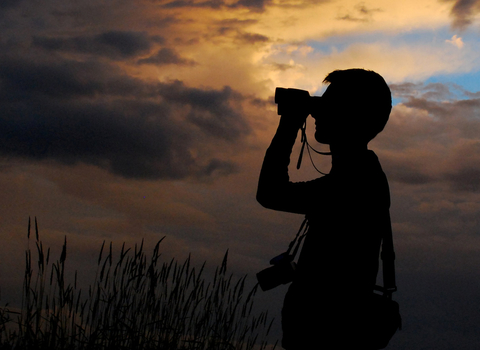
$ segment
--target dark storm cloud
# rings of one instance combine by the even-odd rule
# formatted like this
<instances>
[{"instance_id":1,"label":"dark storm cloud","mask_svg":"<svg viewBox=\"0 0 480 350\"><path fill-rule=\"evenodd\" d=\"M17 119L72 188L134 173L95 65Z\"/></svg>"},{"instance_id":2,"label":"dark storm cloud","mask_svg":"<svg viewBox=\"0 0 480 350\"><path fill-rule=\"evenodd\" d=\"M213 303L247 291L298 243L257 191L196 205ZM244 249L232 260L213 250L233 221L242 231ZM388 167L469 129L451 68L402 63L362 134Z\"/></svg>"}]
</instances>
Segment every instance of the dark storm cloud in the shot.
<instances>
[{"instance_id":1,"label":"dark storm cloud","mask_svg":"<svg viewBox=\"0 0 480 350\"><path fill-rule=\"evenodd\" d=\"M480 191L480 100L477 95L463 91L455 91L455 86L440 84L416 84L407 83L398 85L392 84L391 88L394 96L402 99L402 103L395 107L385 130L378 139L384 150L388 150L389 155L384 162L392 180L415 185L433 183L446 183L455 191L467 191L476 192Z\"/></svg>"},{"instance_id":2,"label":"dark storm cloud","mask_svg":"<svg viewBox=\"0 0 480 350\"><path fill-rule=\"evenodd\" d=\"M16 7L22 0L4 0L0 1L0 9L6 9Z\"/></svg>"},{"instance_id":3,"label":"dark storm cloud","mask_svg":"<svg viewBox=\"0 0 480 350\"><path fill-rule=\"evenodd\" d=\"M445 179L453 186L455 190L465 192L480 192L480 135L475 139L462 139L452 148L452 155L448 161L445 171Z\"/></svg>"},{"instance_id":4,"label":"dark storm cloud","mask_svg":"<svg viewBox=\"0 0 480 350\"><path fill-rule=\"evenodd\" d=\"M454 2L453 6L451 10L451 16L453 17L453 21L452 26L457 29L463 30L471 24L472 24L474 18L477 13L480 12L480 0L456 0L452 1L446 0L450 2Z\"/></svg>"},{"instance_id":5,"label":"dark storm cloud","mask_svg":"<svg viewBox=\"0 0 480 350\"><path fill-rule=\"evenodd\" d=\"M106 64L69 61L34 63L28 60L3 58L0 62L0 102L2 113L0 120L0 153L5 156L26 158L32 160L53 160L68 164L80 162L97 165L124 177L145 178L169 178L202 177L227 174L236 170L236 165L227 159L215 156L215 152L205 152L212 143L222 146L224 151L231 145L241 141L243 136L249 133L250 129L240 110L240 103L243 97L228 87L219 90L191 88L178 81L166 83L149 83L127 76L120 70Z\"/></svg>"},{"instance_id":6,"label":"dark storm cloud","mask_svg":"<svg viewBox=\"0 0 480 350\"><path fill-rule=\"evenodd\" d=\"M68 37L64 38L54 37L33 37L32 46L49 51L72 52L70 53L88 54L107 57L114 60L122 60L147 54L150 52L154 44L164 44L165 39L159 36L150 36L145 32L123 31L108 31L97 35ZM188 66L192 66L197 63L192 60L180 57L173 49L164 47L153 54L146 58L138 59L138 64L146 64L165 65L170 64Z\"/></svg>"},{"instance_id":7,"label":"dark storm cloud","mask_svg":"<svg viewBox=\"0 0 480 350\"><path fill-rule=\"evenodd\" d=\"M55 37L41 37L37 36L33 38L33 46L52 51L59 51L92 54L103 56L118 60L133 57L142 54L148 53L152 47L153 43L163 43L164 39L158 36L151 37L146 32L124 31L108 31L96 35L67 37L63 38Z\"/></svg>"},{"instance_id":8,"label":"dark storm cloud","mask_svg":"<svg viewBox=\"0 0 480 350\"><path fill-rule=\"evenodd\" d=\"M186 66L192 66L197 65L195 61L187 59L181 57L173 50L169 48L162 48L151 56L147 58L141 59L137 62L140 64L146 64L163 65L172 64Z\"/></svg>"},{"instance_id":9,"label":"dark storm cloud","mask_svg":"<svg viewBox=\"0 0 480 350\"><path fill-rule=\"evenodd\" d=\"M269 41L269 37L260 34L254 33L242 33L238 35L238 39L242 41L245 44L250 44L252 45L258 43L265 43Z\"/></svg>"},{"instance_id":10,"label":"dark storm cloud","mask_svg":"<svg viewBox=\"0 0 480 350\"><path fill-rule=\"evenodd\" d=\"M220 90L204 90L196 88L188 88L181 81L176 81L169 84L158 84L160 94L167 102L181 105L190 105L192 108L185 118L191 123L199 127L205 132L216 139L235 140L249 132L249 128L241 114L239 104L232 108L231 101L240 101L244 98L240 94L229 87L225 87Z\"/></svg>"},{"instance_id":11,"label":"dark storm cloud","mask_svg":"<svg viewBox=\"0 0 480 350\"><path fill-rule=\"evenodd\" d=\"M136 81L125 76L118 70L109 65L96 62L84 62L69 60L54 62L44 62L38 63L28 60L4 58L0 60L0 75L2 91L5 103L26 99L39 100L47 98L62 98L71 99L79 97L92 97L96 94L118 95L137 94L143 88Z\"/></svg>"},{"instance_id":12,"label":"dark storm cloud","mask_svg":"<svg viewBox=\"0 0 480 350\"><path fill-rule=\"evenodd\" d=\"M270 41L270 38L264 35L245 31L245 27L258 22L254 20L246 20L228 19L215 22L216 25L214 30L205 35L208 41L214 33L220 36L229 36L238 43L242 45L254 45L258 43L262 44Z\"/></svg>"},{"instance_id":13,"label":"dark storm cloud","mask_svg":"<svg viewBox=\"0 0 480 350\"><path fill-rule=\"evenodd\" d=\"M271 3L271 0L240 0L235 3L231 5L230 6L230 7L235 8L243 7L255 11L262 11L266 8L265 7Z\"/></svg>"},{"instance_id":14,"label":"dark storm cloud","mask_svg":"<svg viewBox=\"0 0 480 350\"><path fill-rule=\"evenodd\" d=\"M374 9L367 8L364 3L360 3L355 5L353 9L347 13L338 16L337 19L342 20L354 22L369 22L373 20L373 15L377 12L381 12L382 10L378 8Z\"/></svg>"},{"instance_id":15,"label":"dark storm cloud","mask_svg":"<svg viewBox=\"0 0 480 350\"><path fill-rule=\"evenodd\" d=\"M271 63L272 68L277 71L285 71L289 69L295 68L295 66L291 64L279 63Z\"/></svg>"},{"instance_id":16,"label":"dark storm cloud","mask_svg":"<svg viewBox=\"0 0 480 350\"><path fill-rule=\"evenodd\" d=\"M163 7L168 8L178 8L189 7L208 8L217 9L223 6L224 4L223 0L207 0L203 1L187 0L175 0L167 3L163 5Z\"/></svg>"},{"instance_id":17,"label":"dark storm cloud","mask_svg":"<svg viewBox=\"0 0 480 350\"><path fill-rule=\"evenodd\" d=\"M169 8L179 8L190 7L205 8L218 9L223 7L228 8L246 8L252 11L258 12L259 11L263 11L267 5L271 3L271 0L239 0L233 3L228 3L224 0L206 0L202 1L188 0L176 0L165 3L162 7Z\"/></svg>"},{"instance_id":18,"label":"dark storm cloud","mask_svg":"<svg viewBox=\"0 0 480 350\"><path fill-rule=\"evenodd\" d=\"M219 25L234 28L243 28L252 25L257 24L259 21L256 19L245 19L234 18L230 18L226 19L223 19L215 22Z\"/></svg>"}]
</instances>

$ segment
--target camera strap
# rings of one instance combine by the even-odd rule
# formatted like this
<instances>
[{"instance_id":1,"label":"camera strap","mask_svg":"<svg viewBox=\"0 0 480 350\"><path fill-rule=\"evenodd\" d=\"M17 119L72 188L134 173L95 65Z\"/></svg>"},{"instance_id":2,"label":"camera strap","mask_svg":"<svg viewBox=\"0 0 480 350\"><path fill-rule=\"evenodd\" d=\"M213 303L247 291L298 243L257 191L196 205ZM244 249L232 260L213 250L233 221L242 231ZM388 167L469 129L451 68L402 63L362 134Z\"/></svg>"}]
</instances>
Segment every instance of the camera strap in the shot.
<instances>
[{"instance_id":1,"label":"camera strap","mask_svg":"<svg viewBox=\"0 0 480 350\"><path fill-rule=\"evenodd\" d=\"M308 220L306 216L305 218L300 227L300 228L295 237L291 242L287 251L286 254L291 256L291 260L293 261L298 251L302 241L306 235L309 227ZM291 255L290 253L293 248L294 248L293 252Z\"/></svg>"},{"instance_id":2,"label":"camera strap","mask_svg":"<svg viewBox=\"0 0 480 350\"><path fill-rule=\"evenodd\" d=\"M307 146L307 151L311 162L316 171L323 175L327 175L321 171L316 167L314 163L311 155L310 150L312 150L316 153L322 155L331 155L331 152L321 152L316 150L312 147L310 145L307 140L306 129L306 119L305 121L301 128L300 129L302 133L301 138L301 142L302 144L299 156L297 163L297 168L298 170L301 166L305 146Z\"/></svg>"},{"instance_id":3,"label":"camera strap","mask_svg":"<svg viewBox=\"0 0 480 350\"><path fill-rule=\"evenodd\" d=\"M386 224L386 229L382 238L382 250L381 254L383 275L383 287L379 286L375 286L375 290L383 292L383 295L389 298L391 298L393 292L397 290L395 274L395 267L394 263L395 259L395 254L394 250L392 232L390 215L388 209L385 216L388 220Z\"/></svg>"},{"instance_id":4,"label":"camera strap","mask_svg":"<svg viewBox=\"0 0 480 350\"><path fill-rule=\"evenodd\" d=\"M287 251L271 259L270 262L271 265L275 265L285 261L289 262L293 262L296 255L298 251L302 241L306 235L309 227L307 218L305 218L300 227L300 228L295 237L290 243ZM293 253L292 251L293 248Z\"/></svg>"}]
</instances>

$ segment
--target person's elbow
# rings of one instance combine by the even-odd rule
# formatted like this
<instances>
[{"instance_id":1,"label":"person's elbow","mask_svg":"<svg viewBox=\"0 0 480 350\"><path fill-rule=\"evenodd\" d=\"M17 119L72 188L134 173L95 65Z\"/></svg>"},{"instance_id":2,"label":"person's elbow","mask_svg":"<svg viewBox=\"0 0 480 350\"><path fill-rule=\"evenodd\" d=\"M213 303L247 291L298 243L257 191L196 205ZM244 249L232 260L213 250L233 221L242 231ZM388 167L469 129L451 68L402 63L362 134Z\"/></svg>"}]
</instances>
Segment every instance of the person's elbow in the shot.
<instances>
[{"instance_id":1,"label":"person's elbow","mask_svg":"<svg viewBox=\"0 0 480 350\"><path fill-rule=\"evenodd\" d=\"M274 209L275 204L274 206L275 201L274 197L270 191L266 191L260 188L257 191L256 198L257 202L264 207L268 209Z\"/></svg>"},{"instance_id":2,"label":"person's elbow","mask_svg":"<svg viewBox=\"0 0 480 350\"><path fill-rule=\"evenodd\" d=\"M268 203L266 195L265 197L261 191L257 191L256 198L257 202L264 207L267 207L267 203Z\"/></svg>"}]
</instances>

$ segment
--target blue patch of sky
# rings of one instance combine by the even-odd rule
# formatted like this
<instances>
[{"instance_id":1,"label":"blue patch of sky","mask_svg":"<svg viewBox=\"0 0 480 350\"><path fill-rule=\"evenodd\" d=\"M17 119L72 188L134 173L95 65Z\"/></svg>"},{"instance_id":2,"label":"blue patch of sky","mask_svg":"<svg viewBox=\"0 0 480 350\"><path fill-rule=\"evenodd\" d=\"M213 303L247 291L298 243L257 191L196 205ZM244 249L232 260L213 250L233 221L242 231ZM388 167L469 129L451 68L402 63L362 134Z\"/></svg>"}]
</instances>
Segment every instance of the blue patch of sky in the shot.
<instances>
[{"instance_id":1,"label":"blue patch of sky","mask_svg":"<svg viewBox=\"0 0 480 350\"><path fill-rule=\"evenodd\" d=\"M305 43L315 49L315 52L319 52L323 54L328 54L334 51L340 52L343 51L354 44L362 44L385 43L392 47L399 46L403 46L415 44L435 44L439 42L445 42L445 40L449 39L455 34L447 33L441 33L437 31L432 31L421 30L399 33L375 31L377 32L331 36L322 41L312 40Z\"/></svg>"},{"instance_id":2,"label":"blue patch of sky","mask_svg":"<svg viewBox=\"0 0 480 350\"><path fill-rule=\"evenodd\" d=\"M342 52L350 46L355 43L360 43L365 44L374 43L384 39L382 33L370 33L372 34L354 35L346 35L333 36L329 37L324 40L320 41L312 40L305 44L313 48L315 53L320 53L324 55L330 54L334 52Z\"/></svg>"},{"instance_id":3,"label":"blue patch of sky","mask_svg":"<svg viewBox=\"0 0 480 350\"><path fill-rule=\"evenodd\" d=\"M418 30L400 33L377 32L358 34L333 36L321 41L310 41L305 43L315 49L314 53L319 53L325 55L343 51L353 44L357 43L362 44L385 43L392 47L399 46L413 46L418 47L423 45L428 46L451 45L447 40L451 40L454 35L461 37L464 44L464 50L468 47L480 47L480 37L472 30L468 30L462 33L456 33L452 31L447 26L436 30ZM451 89L453 83L470 92L476 92L480 91L480 61L479 65L467 73L436 74L428 78L424 83L440 83L450 85L450 89L456 98L466 98L460 89ZM393 105L400 103L402 99L394 98Z\"/></svg>"},{"instance_id":4,"label":"blue patch of sky","mask_svg":"<svg viewBox=\"0 0 480 350\"><path fill-rule=\"evenodd\" d=\"M468 72L458 72L447 74L448 73L437 74L428 78L425 82L426 84L430 83L455 84L470 92L476 92L480 91L480 61L479 63ZM449 44L444 41L452 39L453 35L456 35L462 39L465 47L461 49L470 50L480 47L480 38L477 33L472 30L468 30L462 33L444 32L441 36L441 41L448 45Z\"/></svg>"},{"instance_id":5,"label":"blue patch of sky","mask_svg":"<svg viewBox=\"0 0 480 350\"><path fill-rule=\"evenodd\" d=\"M434 30L415 30L403 32L373 31L368 33L335 35L320 41L316 40L311 40L306 43L318 52L325 54L331 53L335 50L340 52L346 49L353 44L362 44L385 43L392 47L399 46L409 46L430 45L434 46L441 45L448 45L445 40L451 40L454 35L461 38L466 44L475 45L480 44L480 38L477 33L471 31L467 31L460 34L450 30L450 27L444 27Z\"/></svg>"},{"instance_id":6,"label":"blue patch of sky","mask_svg":"<svg viewBox=\"0 0 480 350\"><path fill-rule=\"evenodd\" d=\"M448 84L452 83L458 85L464 89L470 92L474 93L480 91L480 69L479 71L462 74L453 74L439 75L433 76L429 78L425 81L426 84L431 83L437 83Z\"/></svg>"},{"instance_id":7,"label":"blue patch of sky","mask_svg":"<svg viewBox=\"0 0 480 350\"><path fill-rule=\"evenodd\" d=\"M397 98L392 96L392 107L393 107L402 102L404 100L401 98Z\"/></svg>"}]
</instances>

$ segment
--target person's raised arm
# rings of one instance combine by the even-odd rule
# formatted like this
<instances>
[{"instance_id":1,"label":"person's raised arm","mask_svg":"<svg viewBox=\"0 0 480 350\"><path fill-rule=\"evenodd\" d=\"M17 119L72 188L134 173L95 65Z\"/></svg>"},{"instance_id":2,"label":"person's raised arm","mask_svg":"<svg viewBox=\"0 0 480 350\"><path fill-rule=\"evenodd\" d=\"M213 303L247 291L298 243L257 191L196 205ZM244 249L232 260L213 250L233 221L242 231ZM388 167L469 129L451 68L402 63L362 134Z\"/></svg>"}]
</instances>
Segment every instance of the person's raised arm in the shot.
<instances>
[{"instance_id":1,"label":"person's raised arm","mask_svg":"<svg viewBox=\"0 0 480 350\"><path fill-rule=\"evenodd\" d=\"M290 162L290 156L300 128L304 123L307 116L304 114L288 113L281 116L278 128L266 153L260 174L257 192L257 201L264 207L271 209L296 213L305 213L305 192L304 190L306 183L293 183L289 181L288 167Z\"/></svg>"}]
</instances>

